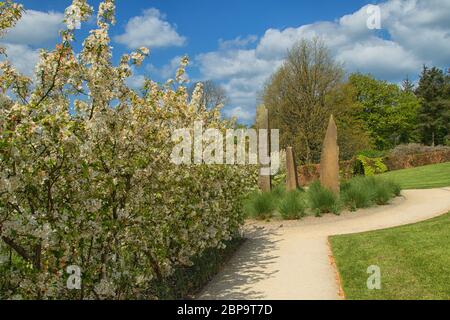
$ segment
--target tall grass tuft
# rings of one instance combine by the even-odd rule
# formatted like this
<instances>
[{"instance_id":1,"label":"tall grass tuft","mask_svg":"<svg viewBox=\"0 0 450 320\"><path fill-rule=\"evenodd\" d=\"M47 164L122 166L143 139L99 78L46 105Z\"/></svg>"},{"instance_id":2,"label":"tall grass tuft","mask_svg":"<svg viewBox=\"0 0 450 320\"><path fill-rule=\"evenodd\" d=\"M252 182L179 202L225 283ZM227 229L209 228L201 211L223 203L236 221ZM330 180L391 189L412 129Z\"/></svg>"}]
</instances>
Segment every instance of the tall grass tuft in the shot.
<instances>
[{"instance_id":1,"label":"tall grass tuft","mask_svg":"<svg viewBox=\"0 0 450 320\"><path fill-rule=\"evenodd\" d=\"M395 196L400 196L401 194L402 189L399 183L396 182L392 180L388 179L385 180L387 186Z\"/></svg>"},{"instance_id":2,"label":"tall grass tuft","mask_svg":"<svg viewBox=\"0 0 450 320\"><path fill-rule=\"evenodd\" d=\"M374 177L371 181L374 189L373 200L377 205L384 205L388 203L391 198L400 194L401 188L399 185L392 181L381 178Z\"/></svg>"},{"instance_id":3,"label":"tall grass tuft","mask_svg":"<svg viewBox=\"0 0 450 320\"><path fill-rule=\"evenodd\" d=\"M355 177L342 184L341 189L341 198L344 205L353 211L359 208L365 208L371 206L372 204L383 205L387 204L392 197L400 195L401 191L399 184L389 180L380 177L372 176L370 177Z\"/></svg>"},{"instance_id":4,"label":"tall grass tuft","mask_svg":"<svg viewBox=\"0 0 450 320\"><path fill-rule=\"evenodd\" d=\"M284 198L280 201L279 206L279 212L284 220L293 220L301 218L305 215L306 205L302 191L291 191L285 194Z\"/></svg>"},{"instance_id":5,"label":"tall grass tuft","mask_svg":"<svg viewBox=\"0 0 450 320\"><path fill-rule=\"evenodd\" d=\"M319 181L314 181L310 186L307 192L309 204L311 209L315 212L318 217L323 213L327 213L331 212L339 215L340 209L339 198L331 190L327 189L321 185Z\"/></svg>"},{"instance_id":6,"label":"tall grass tuft","mask_svg":"<svg viewBox=\"0 0 450 320\"><path fill-rule=\"evenodd\" d=\"M285 196L286 192L284 185L278 185L274 187L271 192L273 196L280 199Z\"/></svg>"},{"instance_id":7,"label":"tall grass tuft","mask_svg":"<svg viewBox=\"0 0 450 320\"><path fill-rule=\"evenodd\" d=\"M372 185L367 182L367 178L363 177L355 177L349 181L342 184L341 189L341 199L342 203L352 211L355 211L359 208L366 208L372 206L373 190Z\"/></svg>"},{"instance_id":8,"label":"tall grass tuft","mask_svg":"<svg viewBox=\"0 0 450 320\"><path fill-rule=\"evenodd\" d=\"M264 192L254 192L248 198L244 205L244 210L247 216L257 219L262 220L268 219L272 217L276 207L277 200L272 193Z\"/></svg>"}]
</instances>

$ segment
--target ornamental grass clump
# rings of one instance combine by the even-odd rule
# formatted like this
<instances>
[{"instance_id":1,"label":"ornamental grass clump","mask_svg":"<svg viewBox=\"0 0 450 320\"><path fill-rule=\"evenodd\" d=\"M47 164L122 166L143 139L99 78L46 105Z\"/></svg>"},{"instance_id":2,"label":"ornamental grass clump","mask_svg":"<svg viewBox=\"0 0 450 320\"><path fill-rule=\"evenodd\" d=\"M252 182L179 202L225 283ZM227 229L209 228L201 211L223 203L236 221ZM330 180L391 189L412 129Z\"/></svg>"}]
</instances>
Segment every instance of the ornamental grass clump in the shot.
<instances>
[{"instance_id":1,"label":"ornamental grass clump","mask_svg":"<svg viewBox=\"0 0 450 320\"><path fill-rule=\"evenodd\" d=\"M363 177L355 177L347 182L343 183L341 187L341 199L342 203L352 211L355 211L359 208L366 208L372 206L373 190L372 185L367 183L367 178Z\"/></svg>"},{"instance_id":2,"label":"ornamental grass clump","mask_svg":"<svg viewBox=\"0 0 450 320\"><path fill-rule=\"evenodd\" d=\"M368 183L372 188L373 192L372 196L372 200L375 204L380 205L384 205L388 203L392 198L399 195L401 190L400 186L394 182L377 177L369 177Z\"/></svg>"},{"instance_id":3,"label":"ornamental grass clump","mask_svg":"<svg viewBox=\"0 0 450 320\"><path fill-rule=\"evenodd\" d=\"M273 215L276 209L278 200L273 193L269 192L261 192L257 191L257 192L252 193L248 200L246 202L244 206L247 216L255 219L262 220L270 219Z\"/></svg>"},{"instance_id":4,"label":"ornamental grass clump","mask_svg":"<svg viewBox=\"0 0 450 320\"><path fill-rule=\"evenodd\" d=\"M284 197L286 193L286 189L285 189L284 185L278 185L273 188L271 192L275 198L276 199L280 199Z\"/></svg>"},{"instance_id":5,"label":"ornamental grass clump","mask_svg":"<svg viewBox=\"0 0 450 320\"><path fill-rule=\"evenodd\" d=\"M341 189L341 200L344 205L352 211L354 211L359 208L364 208L369 207L372 205L385 205L394 197L400 195L401 189L398 183L375 176L371 176L369 177L355 177L342 184Z\"/></svg>"},{"instance_id":6,"label":"ornamental grass clump","mask_svg":"<svg viewBox=\"0 0 450 320\"><path fill-rule=\"evenodd\" d=\"M296 191L291 191L285 194L284 198L279 202L278 210L282 218L286 220L292 220L299 219L305 216L306 209L306 205L304 197L304 192L299 191L295 190Z\"/></svg>"},{"instance_id":7,"label":"ornamental grass clump","mask_svg":"<svg viewBox=\"0 0 450 320\"><path fill-rule=\"evenodd\" d=\"M388 189L389 188L395 197L400 196L401 194L402 189L400 184L394 181L389 179L385 179L385 183Z\"/></svg>"},{"instance_id":8,"label":"ornamental grass clump","mask_svg":"<svg viewBox=\"0 0 450 320\"><path fill-rule=\"evenodd\" d=\"M340 214L340 208L339 197L330 190L322 186L319 181L314 181L309 187L307 192L307 196L310 208L314 211L317 216L319 216L324 213L329 213Z\"/></svg>"}]
</instances>

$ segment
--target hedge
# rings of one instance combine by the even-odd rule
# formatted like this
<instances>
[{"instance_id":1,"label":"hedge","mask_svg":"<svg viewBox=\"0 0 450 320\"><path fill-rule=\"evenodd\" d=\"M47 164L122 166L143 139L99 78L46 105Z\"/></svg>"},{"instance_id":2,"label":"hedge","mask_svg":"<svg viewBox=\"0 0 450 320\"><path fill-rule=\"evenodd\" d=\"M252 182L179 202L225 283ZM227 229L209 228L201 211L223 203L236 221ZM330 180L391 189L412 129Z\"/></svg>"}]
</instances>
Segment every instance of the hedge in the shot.
<instances>
[{"instance_id":1,"label":"hedge","mask_svg":"<svg viewBox=\"0 0 450 320\"><path fill-rule=\"evenodd\" d=\"M382 173L388 171L403 169L441 163L450 162L450 149L443 149L445 150L433 151L424 153L403 155L391 154L384 157L371 158L360 155L351 160L340 162L340 174L342 179L348 179L356 175L364 175L369 176ZM298 172L301 185L308 185L312 182L320 178L320 164L306 164L298 167Z\"/></svg>"},{"instance_id":2,"label":"hedge","mask_svg":"<svg viewBox=\"0 0 450 320\"><path fill-rule=\"evenodd\" d=\"M445 150L441 151L436 151L424 153L410 155L398 156L387 156L384 161L390 171L427 165L448 162L450 161L450 150Z\"/></svg>"}]
</instances>

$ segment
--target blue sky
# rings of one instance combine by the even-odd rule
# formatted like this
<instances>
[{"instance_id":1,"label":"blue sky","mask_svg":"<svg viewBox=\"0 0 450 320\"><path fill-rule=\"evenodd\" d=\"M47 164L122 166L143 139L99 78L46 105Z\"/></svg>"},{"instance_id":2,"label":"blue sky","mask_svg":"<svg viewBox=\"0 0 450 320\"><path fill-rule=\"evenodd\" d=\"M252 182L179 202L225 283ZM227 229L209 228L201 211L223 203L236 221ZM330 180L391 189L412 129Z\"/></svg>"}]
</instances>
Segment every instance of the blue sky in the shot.
<instances>
[{"instance_id":1,"label":"blue sky","mask_svg":"<svg viewBox=\"0 0 450 320\"><path fill-rule=\"evenodd\" d=\"M370 73L381 79L398 82L406 76L415 79L423 63L447 68L450 64L450 0L398 0L372 1L348 0L344 1L328 0L319 1L231 0L224 1L196 0L183 1L175 0L117 0L117 24L111 31L112 43L116 60L123 53L142 45L151 48L151 55L130 81L131 85L138 86L145 75L159 81L172 77L181 56L187 54L191 59L188 75L191 82L211 79L222 85L231 99L223 111L226 116L237 116L241 122L251 123L258 100L258 95L265 82L282 62L287 49L298 40L318 36L324 40L336 60L343 63L347 72L360 71ZM56 43L64 10L70 4L71 0L20 0L27 10L23 21L0 41L14 56L13 63L25 73L30 73L37 58L37 48L50 48ZM368 30L366 23L369 16L366 8L370 3L379 5L381 17L381 30ZM89 29L95 28L95 22L91 21L75 34L79 45ZM95 9L100 1L89 0Z\"/></svg>"}]
</instances>

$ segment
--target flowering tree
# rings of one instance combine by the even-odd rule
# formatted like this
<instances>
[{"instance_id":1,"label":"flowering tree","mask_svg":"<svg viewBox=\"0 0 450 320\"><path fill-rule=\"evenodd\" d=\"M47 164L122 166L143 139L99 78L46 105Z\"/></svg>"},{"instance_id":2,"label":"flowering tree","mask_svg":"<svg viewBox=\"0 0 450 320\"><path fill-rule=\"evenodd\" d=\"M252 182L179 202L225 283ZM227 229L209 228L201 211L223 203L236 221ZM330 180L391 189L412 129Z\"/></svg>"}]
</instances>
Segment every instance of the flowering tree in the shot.
<instances>
[{"instance_id":1,"label":"flowering tree","mask_svg":"<svg viewBox=\"0 0 450 320\"><path fill-rule=\"evenodd\" d=\"M90 31L78 56L73 49L74 31L94 13L85 0L74 0L65 12L66 29L61 32L61 42L51 51L42 50L33 78L20 75L8 61L0 62L0 90L5 101L0 108L0 211L1 261L0 298L41 298L106 299L155 298L151 285L153 279L167 277L177 265L189 265L192 257L202 253L205 248L223 246L223 242L233 237L242 222L241 199L255 183L254 170L237 166L217 166L173 165L169 160L174 143L170 137L175 128L192 127L193 122L200 120L205 124L224 131L234 124L220 119L219 107L208 111L202 103L202 87L198 85L190 100L182 77L189 59L183 58L175 78L161 86L147 78L141 93L126 86L126 79L132 75L132 65L139 66L150 52L146 47L129 54L123 55L118 66L112 66L109 28L116 21L114 0L105 0L99 6L97 14L97 29ZM9 28L20 18L22 7L7 1L0 3L0 32ZM70 265L78 266L82 273L80 290L68 290L66 268Z\"/></svg>"},{"instance_id":2,"label":"flowering tree","mask_svg":"<svg viewBox=\"0 0 450 320\"><path fill-rule=\"evenodd\" d=\"M5 31L10 28L14 26L21 17L23 9L21 5L14 3L9 0L5 1L0 1L0 36L3 36ZM5 52L3 48L0 48L0 54L4 54Z\"/></svg>"}]
</instances>

